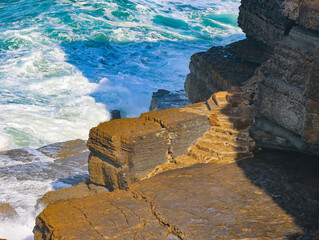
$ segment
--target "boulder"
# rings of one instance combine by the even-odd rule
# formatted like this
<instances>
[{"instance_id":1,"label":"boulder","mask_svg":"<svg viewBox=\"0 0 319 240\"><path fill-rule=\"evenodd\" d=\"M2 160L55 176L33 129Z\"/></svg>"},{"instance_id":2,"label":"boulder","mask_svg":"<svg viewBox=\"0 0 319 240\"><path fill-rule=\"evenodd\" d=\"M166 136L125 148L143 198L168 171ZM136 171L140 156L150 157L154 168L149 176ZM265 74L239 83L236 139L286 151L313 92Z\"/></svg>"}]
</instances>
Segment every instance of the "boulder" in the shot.
<instances>
[{"instance_id":1,"label":"boulder","mask_svg":"<svg viewBox=\"0 0 319 240\"><path fill-rule=\"evenodd\" d=\"M126 188L129 182L145 177L149 170L167 161L169 137L168 131L156 122L148 121L142 118L133 118L129 119L118 119L103 123L96 127L91 129L87 145L92 153L89 158L89 162L90 180L95 184L107 186L112 190L120 188ZM107 171L110 179L101 178L99 172ZM150 151L154 151L152 159L149 158ZM112 179L116 179L115 183Z\"/></svg>"},{"instance_id":2,"label":"boulder","mask_svg":"<svg viewBox=\"0 0 319 240\"><path fill-rule=\"evenodd\" d=\"M100 124L98 127L91 129L90 133L90 137L87 144L91 152L89 159L89 164L90 180L96 184L106 186L111 190L127 188L128 184L139 180L146 177L157 167L169 161L174 161L175 157L185 154L188 148L195 144L197 138L201 136L210 129L210 122L207 116L183 111L177 108L143 113L140 118L124 119L120 119Z\"/></svg>"},{"instance_id":3,"label":"boulder","mask_svg":"<svg viewBox=\"0 0 319 240\"><path fill-rule=\"evenodd\" d=\"M187 149L193 145L194 145L198 138L203 136L205 132L209 131L211 127L210 121L206 115L201 115L184 111L177 108L166 109L168 110L156 111L152 111L145 113L141 114L141 117L151 121L157 122L169 132L169 145L168 152L171 158L175 158L181 155L186 154Z\"/></svg>"},{"instance_id":4,"label":"boulder","mask_svg":"<svg viewBox=\"0 0 319 240\"><path fill-rule=\"evenodd\" d=\"M9 220L14 220L19 217L19 216L15 210L10 204L6 203L1 203L0 206L0 221Z\"/></svg>"}]
</instances>

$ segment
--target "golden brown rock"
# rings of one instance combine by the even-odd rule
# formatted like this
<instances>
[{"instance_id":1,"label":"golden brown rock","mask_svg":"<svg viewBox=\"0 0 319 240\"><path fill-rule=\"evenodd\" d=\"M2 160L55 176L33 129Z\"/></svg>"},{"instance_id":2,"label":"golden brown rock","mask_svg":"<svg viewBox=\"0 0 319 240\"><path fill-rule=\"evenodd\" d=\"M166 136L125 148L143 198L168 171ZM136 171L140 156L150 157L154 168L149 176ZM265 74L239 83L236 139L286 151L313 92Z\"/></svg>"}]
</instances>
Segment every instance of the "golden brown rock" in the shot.
<instances>
[{"instance_id":1,"label":"golden brown rock","mask_svg":"<svg viewBox=\"0 0 319 240\"><path fill-rule=\"evenodd\" d=\"M157 111L153 111L141 114L143 115L140 116L150 121L159 122L161 126L168 130L170 138L169 147L168 151L172 158L185 154L188 148L195 144L197 138L202 137L204 133L210 129L210 124L209 120L207 116L203 114L202 115L184 111L180 109L176 108L172 108L167 110Z\"/></svg>"},{"instance_id":2,"label":"golden brown rock","mask_svg":"<svg viewBox=\"0 0 319 240\"><path fill-rule=\"evenodd\" d=\"M48 206L38 217L34 231L36 239L154 239L252 239L283 239L304 234L302 227L311 226L315 227L319 224L316 218L319 208L313 195L300 186L295 177L299 176L304 167L297 166L298 161L292 161L290 156L285 153L280 154L266 153L259 154L255 159L243 161L239 165L235 164L220 165L216 164L199 164L186 168L165 172L131 185L129 191L116 191L109 193L102 193L80 199L59 202ZM299 172L294 173L285 166L293 163ZM311 176L313 183L317 178L314 170L312 176L309 171L307 177ZM292 155L296 158L304 159L304 156Z\"/></svg>"},{"instance_id":3,"label":"golden brown rock","mask_svg":"<svg viewBox=\"0 0 319 240\"><path fill-rule=\"evenodd\" d=\"M54 191L50 191L46 193L43 197L37 200L37 205L38 207L42 206L42 209L48 205L62 200L68 200L81 198L98 193L103 192L108 192L108 190L104 187L99 186L92 184L81 183L75 186L64 188Z\"/></svg>"}]
</instances>

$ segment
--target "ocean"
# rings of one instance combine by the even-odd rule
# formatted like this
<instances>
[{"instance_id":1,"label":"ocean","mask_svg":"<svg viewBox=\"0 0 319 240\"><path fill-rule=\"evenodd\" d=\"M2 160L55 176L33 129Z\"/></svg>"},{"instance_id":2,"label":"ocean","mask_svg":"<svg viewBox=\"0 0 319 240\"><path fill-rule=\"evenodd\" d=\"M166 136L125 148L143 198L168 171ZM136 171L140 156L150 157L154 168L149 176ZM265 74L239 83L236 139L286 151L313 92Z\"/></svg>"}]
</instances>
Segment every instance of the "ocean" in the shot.
<instances>
[{"instance_id":1,"label":"ocean","mask_svg":"<svg viewBox=\"0 0 319 240\"><path fill-rule=\"evenodd\" d=\"M159 89L166 89L172 91L183 89L185 78L188 73L189 57L196 52L208 50L212 45L224 45L245 37L237 25L238 9L241 0L182 0L93 0L89 1L73 0L1 0L0 5L0 151L21 148L34 153L36 148L53 143L75 139L87 139L90 128L110 119L110 110L120 110L123 117L135 117L148 110L152 94ZM10 203L21 217L14 222L6 221L0 222L0 238L17 239L33 239L32 231L35 215L34 207L36 199L47 191L67 186L63 184L54 184L60 176L56 175L50 179L33 175L21 181L18 176L31 168L47 168L49 160L37 152L37 161L26 164L0 155L0 202ZM86 174L78 169L68 174Z\"/></svg>"}]
</instances>

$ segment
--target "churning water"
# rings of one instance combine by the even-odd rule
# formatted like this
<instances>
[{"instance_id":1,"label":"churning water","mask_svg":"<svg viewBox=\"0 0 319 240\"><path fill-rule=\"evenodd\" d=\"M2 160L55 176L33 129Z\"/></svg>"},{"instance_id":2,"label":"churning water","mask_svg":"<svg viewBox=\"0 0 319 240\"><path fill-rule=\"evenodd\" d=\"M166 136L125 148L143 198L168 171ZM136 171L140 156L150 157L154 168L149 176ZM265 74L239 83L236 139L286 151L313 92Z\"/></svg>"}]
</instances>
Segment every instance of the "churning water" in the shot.
<instances>
[{"instance_id":1,"label":"churning water","mask_svg":"<svg viewBox=\"0 0 319 240\"><path fill-rule=\"evenodd\" d=\"M237 19L239 0L89 0L0 0L0 151L15 148L34 148L55 142L79 138L86 139L90 128L110 118L109 110L119 109L124 116L133 117L148 110L152 92L160 88L171 90L182 90L188 69L189 59L193 53L206 50L213 45L223 45L244 37L237 25ZM50 190L50 184L57 179L18 181L12 173L9 179L4 173L1 178L0 201L10 203L22 212L31 211L36 199L34 192L38 195ZM31 230L35 220L21 219L19 227L11 225L20 231L8 232L10 228L0 222L0 237L6 237L10 239L24 239L32 237ZM8 161L0 157L2 172L5 173ZM24 189L20 195L12 196L19 185Z\"/></svg>"}]
</instances>

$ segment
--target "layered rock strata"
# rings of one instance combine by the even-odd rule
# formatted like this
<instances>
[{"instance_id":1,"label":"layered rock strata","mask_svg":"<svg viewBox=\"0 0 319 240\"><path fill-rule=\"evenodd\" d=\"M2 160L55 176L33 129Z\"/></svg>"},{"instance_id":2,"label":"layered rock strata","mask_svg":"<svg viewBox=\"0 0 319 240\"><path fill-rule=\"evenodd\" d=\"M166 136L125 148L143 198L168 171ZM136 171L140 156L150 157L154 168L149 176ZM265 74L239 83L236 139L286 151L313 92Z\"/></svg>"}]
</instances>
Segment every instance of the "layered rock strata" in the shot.
<instances>
[{"instance_id":1,"label":"layered rock strata","mask_svg":"<svg viewBox=\"0 0 319 240\"><path fill-rule=\"evenodd\" d=\"M222 92L215 94L207 102L191 105L181 109L175 108L159 111L153 111L141 114L139 118L113 120L99 125L91 130L87 145L91 152L89 159L90 180L95 184L106 186L111 190L120 189L126 189L130 183L149 177L162 171L191 165L197 163L205 163L210 162L227 163L246 158L252 157L252 147L254 143L248 134L253 115L251 107L244 99L241 90L237 89L234 93Z\"/></svg>"},{"instance_id":2,"label":"layered rock strata","mask_svg":"<svg viewBox=\"0 0 319 240\"><path fill-rule=\"evenodd\" d=\"M255 0L249 1L243 0L240 8L240 12L238 21L239 25L249 38L224 47L214 47L205 53L198 53L191 56L190 71L185 83L185 88L189 98L193 103L201 100L199 96L207 97L210 93L233 86L239 86L244 90L247 97L253 102L257 109L255 123L251 130L251 134L258 146L299 151L319 155L319 117L318 113L319 99L319 31L318 27L319 11L319 1L299 1L295 0L265 1ZM246 71L248 62L252 67L250 72ZM226 74L219 69L229 69ZM250 73L245 75L243 72Z\"/></svg>"},{"instance_id":3,"label":"layered rock strata","mask_svg":"<svg viewBox=\"0 0 319 240\"><path fill-rule=\"evenodd\" d=\"M251 77L252 77L257 67L260 66L259 62L263 59L268 58L264 51L256 52L261 48L254 42L250 40L248 45L245 41L238 43L241 45L246 45L247 52L254 52L254 56L252 53L247 59L248 54L237 54L234 50L243 48L233 45L228 48L222 47L213 47L206 52L195 53L191 58L191 61L189 66L191 73L186 76L185 87L186 94L190 101L194 103L207 100L212 94L218 91L227 90L235 86L240 86ZM248 46L252 46L255 50L251 51Z\"/></svg>"},{"instance_id":4,"label":"layered rock strata","mask_svg":"<svg viewBox=\"0 0 319 240\"><path fill-rule=\"evenodd\" d=\"M263 49L272 48L273 52L269 60L262 64L253 77L249 80L247 85L254 83L256 88L254 93L258 112L254 127L252 129L252 135L259 146L266 147L301 151L313 154L319 155L319 117L318 113L319 99L319 30L318 26L319 12L319 6L318 1L288 1L242 1L239 19L239 24L249 37L267 46ZM258 24L264 31L257 30L252 24Z\"/></svg>"},{"instance_id":5,"label":"layered rock strata","mask_svg":"<svg viewBox=\"0 0 319 240\"><path fill-rule=\"evenodd\" d=\"M169 161L174 161L174 158L185 153L189 147L195 143L197 138L201 136L210 129L210 122L207 116L186 112L176 108L154 112L154 111L142 114L139 118L113 120L109 122L103 123L90 131L90 136L87 145L91 152L89 159L90 180L94 183L106 186L112 190L117 189L125 189L130 183L146 177L154 169L158 166Z\"/></svg>"}]
</instances>

